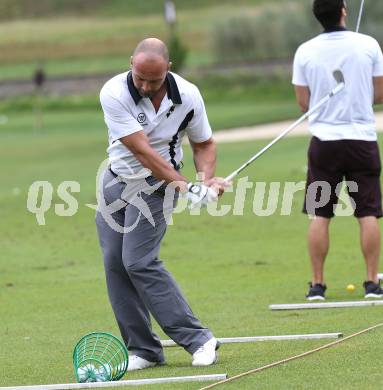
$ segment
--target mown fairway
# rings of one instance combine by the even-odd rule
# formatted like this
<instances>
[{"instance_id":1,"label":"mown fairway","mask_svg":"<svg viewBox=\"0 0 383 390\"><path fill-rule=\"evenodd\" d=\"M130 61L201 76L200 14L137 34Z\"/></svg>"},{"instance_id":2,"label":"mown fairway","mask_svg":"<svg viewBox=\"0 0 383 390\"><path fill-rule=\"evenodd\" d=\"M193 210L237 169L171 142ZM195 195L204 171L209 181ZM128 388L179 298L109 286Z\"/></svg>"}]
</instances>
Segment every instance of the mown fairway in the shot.
<instances>
[{"instance_id":1,"label":"mown fairway","mask_svg":"<svg viewBox=\"0 0 383 390\"><path fill-rule=\"evenodd\" d=\"M153 0L140 1L130 0L86 0L80 1L40 0L36 2L28 0L1 0L0 5L0 80L11 79L30 79L38 65L43 65L49 77L55 76L81 74L112 73L128 67L131 53L139 40L150 36L156 36L167 41L169 37L169 29L164 20L163 1ZM177 30L182 42L189 49L185 65L186 70L200 69L201 66L221 66L223 61L229 63L237 63L240 58L227 54L226 58L217 55L215 36L220 25L233 25L234 19L253 18L254 23L258 25L257 15L264 14L263 20L273 20L273 27L265 32L262 28L257 35L270 42L270 47L286 40L286 36L277 32L284 20L292 26L287 32L300 35L297 44L319 33L320 29L309 32L302 28L301 24L314 18L304 15L301 6L307 4L306 0L281 1L251 0L225 0L193 1L177 0ZM278 51L271 54L251 57L254 64L259 64L261 59L291 61L294 47L289 49L289 56ZM360 0L349 0L349 28L354 30ZM371 4L366 6L366 14L370 18L379 18L380 13L371 8ZM288 22L288 9L294 9L293 15L300 15L301 20ZM279 19L264 10L282 10ZM245 37L249 32L245 29L237 31L237 39ZM366 32L362 19L362 31ZM378 31L371 30L371 34L375 35Z\"/></svg>"},{"instance_id":2,"label":"mown fairway","mask_svg":"<svg viewBox=\"0 0 383 390\"><path fill-rule=\"evenodd\" d=\"M0 24L0 47L2 54L0 62L0 79L19 78L31 78L37 63L42 62L49 75L82 74L112 72L127 68L132 50L141 39L152 36L167 40L168 36L168 29L161 12L154 14L143 12L139 18L135 12L125 12L120 8L121 12L109 17L83 16L62 17L57 14L50 18L34 20L26 20L6 21ZM193 9L179 10L178 15L178 24L182 39L189 51L187 66L191 66L209 64L215 60L211 50L211 36L214 26L213 20L219 21L234 15L256 15L258 2L246 2L240 6L233 4L217 5L206 8L197 7Z\"/></svg>"},{"instance_id":3,"label":"mown fairway","mask_svg":"<svg viewBox=\"0 0 383 390\"><path fill-rule=\"evenodd\" d=\"M95 202L95 177L98 166L105 157L106 133L99 113L49 114L44 131L33 132L33 115L21 113L10 115L8 124L0 125L0 230L0 344L1 386L74 382L71 354L76 341L87 332L100 330L119 335L106 295L101 255L97 242L93 211L84 205ZM272 303L302 302L310 275L305 240L308 219L300 213L303 194L299 192L294 198L292 215L280 216L282 193L275 214L268 217L256 216L252 210L254 188L249 190L243 216L210 217L205 211L201 216L192 216L186 212L176 215L163 244L161 256L179 282L194 310L206 325L212 328L217 337L329 332L342 332L347 335L382 321L383 311L381 307L298 312L269 312L267 306ZM378 330L331 349L281 367L248 377L223 388L264 389L379 389L383 387L381 364L383 330ZM221 347L219 364L205 369L191 368L189 355L179 348L166 351L168 366L128 375L124 379L228 372L230 376L327 343L323 341L270 342L245 345L225 345ZM332 245L327 265L328 301L361 299L363 295L364 266L359 249L357 223L351 218L337 218L332 227ZM303 180L308 138L293 138L282 141L245 172L253 182L297 182ZM79 181L82 191L74 194L79 204L78 212L72 217L55 216L54 204L63 202L54 194L51 210L45 214L46 226L38 226L35 216L26 210L28 188L36 180L49 180L55 189L64 180ZM218 174L226 175L264 145L266 141L219 146ZM155 386L162 389L196 389L201 386L194 384ZM185 174L193 178L190 153L186 153ZM358 286L354 294L348 293L345 288L349 282ZM232 204L232 194L223 196L221 204Z\"/></svg>"}]
</instances>

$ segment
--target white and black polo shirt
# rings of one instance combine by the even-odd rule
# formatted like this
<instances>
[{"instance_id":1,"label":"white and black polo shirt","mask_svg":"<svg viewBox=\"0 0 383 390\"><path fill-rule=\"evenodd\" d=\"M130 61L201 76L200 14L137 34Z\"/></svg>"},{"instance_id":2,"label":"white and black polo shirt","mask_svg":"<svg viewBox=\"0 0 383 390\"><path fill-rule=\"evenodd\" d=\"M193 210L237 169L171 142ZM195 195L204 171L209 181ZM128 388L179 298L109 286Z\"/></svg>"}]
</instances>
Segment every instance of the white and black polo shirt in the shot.
<instances>
[{"instance_id":1,"label":"white and black polo shirt","mask_svg":"<svg viewBox=\"0 0 383 390\"><path fill-rule=\"evenodd\" d=\"M204 142L211 138L212 134L202 97L196 86L176 74L169 72L166 78L167 92L157 113L149 98L142 98L134 86L131 72L125 72L114 77L103 86L100 93L100 99L109 136L109 146L107 150L111 168L115 173L125 177L141 172L143 167L126 146L121 143L119 139L139 131L143 130L148 137L151 147L155 150L177 170L180 164L183 156L181 144L183 135L187 134L190 140L197 143Z\"/></svg>"},{"instance_id":2,"label":"white and black polo shirt","mask_svg":"<svg viewBox=\"0 0 383 390\"><path fill-rule=\"evenodd\" d=\"M309 128L312 134L322 140L333 140L348 139L372 141L376 140L376 125L372 106L374 97L373 84L373 77L383 76L383 58L382 51L377 41L369 36L353 32L340 27L321 34L301 45L295 55L292 81L294 85L307 86L310 91L310 108L331 91L337 85L331 73L337 69L341 70L345 79L345 87L341 92L330 99L328 103L311 115L309 119Z\"/></svg>"}]
</instances>

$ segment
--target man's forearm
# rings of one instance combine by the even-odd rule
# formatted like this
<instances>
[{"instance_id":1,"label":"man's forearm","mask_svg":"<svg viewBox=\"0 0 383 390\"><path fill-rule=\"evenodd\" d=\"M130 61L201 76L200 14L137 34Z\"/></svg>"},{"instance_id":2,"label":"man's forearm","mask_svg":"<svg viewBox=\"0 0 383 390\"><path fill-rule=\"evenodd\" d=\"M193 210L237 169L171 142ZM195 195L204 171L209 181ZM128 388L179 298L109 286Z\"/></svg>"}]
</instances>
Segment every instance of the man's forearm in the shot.
<instances>
[{"instance_id":1,"label":"man's forearm","mask_svg":"<svg viewBox=\"0 0 383 390\"><path fill-rule=\"evenodd\" d=\"M178 182L179 190L183 192L187 190L187 179L181 175L149 145L146 135L142 132L138 132L129 136L123 137L120 140L134 155L137 160L146 168L150 170L152 175L159 180L163 180L167 183Z\"/></svg>"},{"instance_id":2,"label":"man's forearm","mask_svg":"<svg viewBox=\"0 0 383 390\"><path fill-rule=\"evenodd\" d=\"M304 86L297 86L297 85L293 88L295 88L296 99L298 104L300 108L303 113L307 112L309 108L310 98L310 91L308 87Z\"/></svg>"},{"instance_id":3,"label":"man's forearm","mask_svg":"<svg viewBox=\"0 0 383 390\"><path fill-rule=\"evenodd\" d=\"M382 104L383 102L383 77L375 77L373 78L374 92L374 104Z\"/></svg>"},{"instance_id":4,"label":"man's forearm","mask_svg":"<svg viewBox=\"0 0 383 390\"><path fill-rule=\"evenodd\" d=\"M145 151L146 152L139 152L135 153L135 157L139 160L144 167L150 169L153 176L160 180L164 180L167 184L168 183L179 181L187 182L188 180L180 174L174 169L159 155L155 151L154 153Z\"/></svg>"},{"instance_id":5,"label":"man's forearm","mask_svg":"<svg viewBox=\"0 0 383 390\"><path fill-rule=\"evenodd\" d=\"M199 173L204 173L204 180L208 180L215 176L216 160L216 147L214 141L210 141L206 143L196 144L193 145L193 157L196 170Z\"/></svg>"}]
</instances>

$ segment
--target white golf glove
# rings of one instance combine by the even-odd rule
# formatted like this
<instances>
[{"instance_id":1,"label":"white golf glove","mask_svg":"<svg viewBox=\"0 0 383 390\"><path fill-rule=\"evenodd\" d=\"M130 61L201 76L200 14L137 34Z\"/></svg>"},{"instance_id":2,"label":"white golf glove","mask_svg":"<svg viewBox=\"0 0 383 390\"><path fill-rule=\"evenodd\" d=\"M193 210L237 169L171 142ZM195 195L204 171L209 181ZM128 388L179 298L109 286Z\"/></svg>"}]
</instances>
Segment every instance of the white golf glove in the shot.
<instances>
[{"instance_id":1,"label":"white golf glove","mask_svg":"<svg viewBox=\"0 0 383 390\"><path fill-rule=\"evenodd\" d=\"M218 197L217 192L213 189L203 184L188 183L188 191L186 195L189 203L189 208L192 209L198 207L202 208L207 206L208 203L212 202L217 201Z\"/></svg>"}]
</instances>

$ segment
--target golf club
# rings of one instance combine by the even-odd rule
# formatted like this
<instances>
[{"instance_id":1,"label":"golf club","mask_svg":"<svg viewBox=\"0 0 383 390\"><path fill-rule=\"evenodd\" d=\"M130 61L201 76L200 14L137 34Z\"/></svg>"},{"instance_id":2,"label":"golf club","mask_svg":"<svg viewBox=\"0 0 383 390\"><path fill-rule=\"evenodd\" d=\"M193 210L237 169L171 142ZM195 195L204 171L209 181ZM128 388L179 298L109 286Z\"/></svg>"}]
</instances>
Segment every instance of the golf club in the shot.
<instances>
[{"instance_id":1,"label":"golf club","mask_svg":"<svg viewBox=\"0 0 383 390\"><path fill-rule=\"evenodd\" d=\"M308 111L289 127L285 130L277 137L256 154L244 164L225 178L225 181L230 181L241 172L248 166L265 152L272 146L300 124L308 117L331 99L335 95L343 89L345 85L344 76L340 70L336 70L333 72L333 76L337 83L337 86L327 95L323 98Z\"/></svg>"},{"instance_id":2,"label":"golf club","mask_svg":"<svg viewBox=\"0 0 383 390\"><path fill-rule=\"evenodd\" d=\"M356 30L357 34L359 31L361 20L363 12L364 6L364 0L361 0L361 2L358 18L357 23Z\"/></svg>"}]
</instances>

